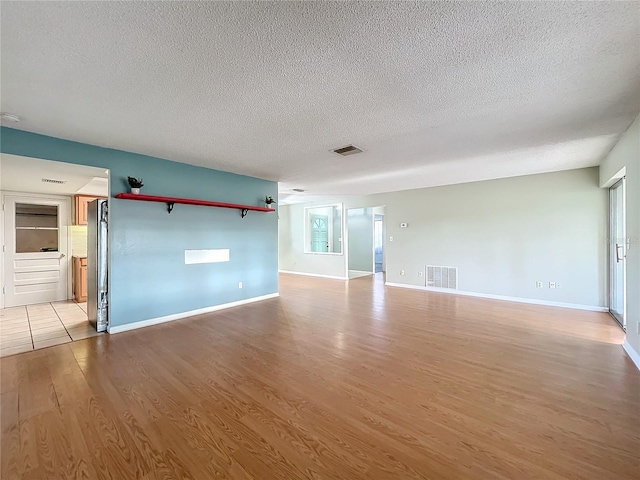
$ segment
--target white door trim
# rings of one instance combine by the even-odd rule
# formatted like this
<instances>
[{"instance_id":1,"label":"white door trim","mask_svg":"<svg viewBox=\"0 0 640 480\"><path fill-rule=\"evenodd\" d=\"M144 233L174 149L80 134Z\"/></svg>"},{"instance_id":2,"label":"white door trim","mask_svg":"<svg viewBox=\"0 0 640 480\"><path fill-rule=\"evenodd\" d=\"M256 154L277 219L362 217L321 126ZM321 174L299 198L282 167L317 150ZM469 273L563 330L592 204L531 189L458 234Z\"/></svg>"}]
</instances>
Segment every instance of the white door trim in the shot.
<instances>
[{"instance_id":1,"label":"white door trim","mask_svg":"<svg viewBox=\"0 0 640 480\"><path fill-rule=\"evenodd\" d=\"M4 288L6 284L5 280L6 276L4 256L5 258L4 245L6 245L5 232L5 196L18 197L60 201L65 202L67 209L67 248L65 254L65 258L67 262L67 299L72 298L73 294L72 281L72 248L71 229L72 223L71 196L66 196L34 193L6 191L1 191L2 208L0 218L0 232L3 249L1 253L0 272L2 279L2 287ZM5 302L5 296L4 292L0 292L0 308L4 308Z\"/></svg>"},{"instance_id":2,"label":"white door trim","mask_svg":"<svg viewBox=\"0 0 640 480\"><path fill-rule=\"evenodd\" d=\"M627 326L626 322L627 318L627 276L626 257L628 248L628 240L626 226L626 177L624 176L610 186L608 191L609 195L609 222L608 271L609 281L608 290L609 294L608 296L609 312L621 326L625 331ZM619 263L622 270L622 287L621 291L622 297L622 320L614 312L613 298L614 294L613 288L615 267ZM622 197L621 210L621 218L618 218L617 213L612 211L612 200L613 190L620 189ZM623 242L622 246L624 254L620 262L613 263L614 258L611 252L611 243L617 245L618 239ZM622 223L622 235L619 239L612 238L616 234L612 231L614 219ZM617 248L614 255L618 255Z\"/></svg>"}]
</instances>

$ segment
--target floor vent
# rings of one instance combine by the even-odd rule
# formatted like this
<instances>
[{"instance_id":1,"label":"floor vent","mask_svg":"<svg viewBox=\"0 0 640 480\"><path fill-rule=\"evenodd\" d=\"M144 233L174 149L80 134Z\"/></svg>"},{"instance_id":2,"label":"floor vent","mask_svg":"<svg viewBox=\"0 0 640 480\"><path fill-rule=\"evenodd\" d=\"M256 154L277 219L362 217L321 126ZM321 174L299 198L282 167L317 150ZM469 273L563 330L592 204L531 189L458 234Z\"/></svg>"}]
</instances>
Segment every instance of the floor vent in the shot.
<instances>
[{"instance_id":1,"label":"floor vent","mask_svg":"<svg viewBox=\"0 0 640 480\"><path fill-rule=\"evenodd\" d=\"M427 275L427 287L433 287L451 289L458 289L457 282L458 277L457 272L457 267L437 266L426 265Z\"/></svg>"}]
</instances>

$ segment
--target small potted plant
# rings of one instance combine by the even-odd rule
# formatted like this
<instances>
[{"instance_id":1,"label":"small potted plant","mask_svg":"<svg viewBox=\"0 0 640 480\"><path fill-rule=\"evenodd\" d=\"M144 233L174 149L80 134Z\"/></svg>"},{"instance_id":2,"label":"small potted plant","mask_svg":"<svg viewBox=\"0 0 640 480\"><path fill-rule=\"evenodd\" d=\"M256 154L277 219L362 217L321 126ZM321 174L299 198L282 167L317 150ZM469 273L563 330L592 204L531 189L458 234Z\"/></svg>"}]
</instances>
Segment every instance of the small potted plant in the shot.
<instances>
[{"instance_id":1,"label":"small potted plant","mask_svg":"<svg viewBox=\"0 0 640 480\"><path fill-rule=\"evenodd\" d=\"M140 192L140 188L142 188L144 184L143 183L142 178L138 179L134 177L133 177L128 176L128 183L131 189L131 193L134 194L139 194Z\"/></svg>"},{"instance_id":2,"label":"small potted plant","mask_svg":"<svg viewBox=\"0 0 640 480\"><path fill-rule=\"evenodd\" d=\"M271 205L273 204L277 203L276 202L271 196L266 196L265 199L265 207L268 208L272 209L275 208Z\"/></svg>"}]
</instances>

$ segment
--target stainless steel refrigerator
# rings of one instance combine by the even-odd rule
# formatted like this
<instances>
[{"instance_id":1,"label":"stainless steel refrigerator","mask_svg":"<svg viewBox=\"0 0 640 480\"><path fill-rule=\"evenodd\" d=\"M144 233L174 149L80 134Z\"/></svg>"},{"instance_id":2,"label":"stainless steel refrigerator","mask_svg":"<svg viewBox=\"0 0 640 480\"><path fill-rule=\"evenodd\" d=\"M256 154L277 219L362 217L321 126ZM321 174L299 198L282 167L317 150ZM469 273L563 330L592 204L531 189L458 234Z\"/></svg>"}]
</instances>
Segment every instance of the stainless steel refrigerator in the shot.
<instances>
[{"instance_id":1,"label":"stainless steel refrigerator","mask_svg":"<svg viewBox=\"0 0 640 480\"><path fill-rule=\"evenodd\" d=\"M98 332L106 331L108 324L108 257L107 246L108 224L108 203L106 199L98 199L88 203L87 251L87 309L88 319Z\"/></svg>"}]
</instances>

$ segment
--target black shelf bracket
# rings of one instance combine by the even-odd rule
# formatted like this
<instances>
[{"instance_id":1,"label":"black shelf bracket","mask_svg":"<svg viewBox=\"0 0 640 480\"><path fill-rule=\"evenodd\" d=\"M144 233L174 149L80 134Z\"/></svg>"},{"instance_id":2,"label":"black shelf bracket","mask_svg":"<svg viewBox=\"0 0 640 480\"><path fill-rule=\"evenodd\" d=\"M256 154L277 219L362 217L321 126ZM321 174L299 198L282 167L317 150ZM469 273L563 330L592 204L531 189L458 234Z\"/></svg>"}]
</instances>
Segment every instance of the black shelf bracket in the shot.
<instances>
[{"instance_id":1,"label":"black shelf bracket","mask_svg":"<svg viewBox=\"0 0 640 480\"><path fill-rule=\"evenodd\" d=\"M171 213L174 207L175 203L176 202L167 202L167 208L168 214L172 214Z\"/></svg>"},{"instance_id":2,"label":"black shelf bracket","mask_svg":"<svg viewBox=\"0 0 640 480\"><path fill-rule=\"evenodd\" d=\"M248 214L248 210L249 209L246 208L242 209L241 213L241 217L243 218Z\"/></svg>"}]
</instances>

